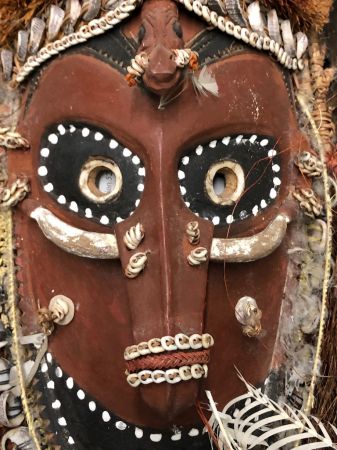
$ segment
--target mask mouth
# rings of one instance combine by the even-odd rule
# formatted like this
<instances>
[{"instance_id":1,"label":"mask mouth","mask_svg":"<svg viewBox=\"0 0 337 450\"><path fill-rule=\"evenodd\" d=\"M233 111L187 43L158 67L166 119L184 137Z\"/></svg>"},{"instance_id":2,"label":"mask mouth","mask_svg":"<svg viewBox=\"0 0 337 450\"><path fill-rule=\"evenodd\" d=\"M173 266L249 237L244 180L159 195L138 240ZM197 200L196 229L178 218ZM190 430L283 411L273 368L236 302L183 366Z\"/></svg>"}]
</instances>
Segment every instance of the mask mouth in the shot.
<instances>
[{"instance_id":1,"label":"mask mouth","mask_svg":"<svg viewBox=\"0 0 337 450\"><path fill-rule=\"evenodd\" d=\"M153 338L146 342L142 342L137 345L133 345L126 348L124 354L127 370L126 369L127 382L133 387L137 387L142 384L144 385L153 383L157 384L164 383L175 384L182 381L188 381L192 379L197 379L206 378L208 373L208 364L210 360L210 349L214 344L214 338L209 334L193 334L190 336L180 333L174 336L165 336L161 338Z\"/></svg>"}]
</instances>

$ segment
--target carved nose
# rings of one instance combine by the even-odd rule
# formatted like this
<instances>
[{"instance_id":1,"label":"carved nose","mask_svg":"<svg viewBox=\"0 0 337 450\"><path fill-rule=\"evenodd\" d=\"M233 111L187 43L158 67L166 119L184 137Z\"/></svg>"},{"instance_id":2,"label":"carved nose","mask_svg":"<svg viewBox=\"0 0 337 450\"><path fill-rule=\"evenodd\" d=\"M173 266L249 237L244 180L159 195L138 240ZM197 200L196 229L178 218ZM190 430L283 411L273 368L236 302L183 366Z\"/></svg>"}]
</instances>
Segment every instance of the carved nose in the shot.
<instances>
[{"instance_id":1,"label":"carved nose","mask_svg":"<svg viewBox=\"0 0 337 450\"><path fill-rule=\"evenodd\" d=\"M159 95L162 95L176 86L176 84L180 81L181 73L172 57L173 55L171 50L160 44L153 49L149 55L149 63L144 75L143 80L148 89Z\"/></svg>"}]
</instances>

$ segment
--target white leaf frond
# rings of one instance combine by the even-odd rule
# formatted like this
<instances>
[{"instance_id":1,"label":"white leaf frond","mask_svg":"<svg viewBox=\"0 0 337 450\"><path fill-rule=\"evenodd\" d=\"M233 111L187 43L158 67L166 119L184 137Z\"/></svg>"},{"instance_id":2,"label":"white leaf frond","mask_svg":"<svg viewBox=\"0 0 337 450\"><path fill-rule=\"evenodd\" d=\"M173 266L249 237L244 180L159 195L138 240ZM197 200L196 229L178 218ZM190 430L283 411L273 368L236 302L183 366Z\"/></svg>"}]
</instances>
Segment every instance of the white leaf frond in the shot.
<instances>
[{"instance_id":1,"label":"white leaf frond","mask_svg":"<svg viewBox=\"0 0 337 450\"><path fill-rule=\"evenodd\" d=\"M315 417L310 417L286 404L278 404L245 380L243 376L238 372L239 377L245 385L248 391L245 395L241 395L227 404L222 412L218 411L210 392L208 396L214 418L211 419L212 427L219 440L220 449L239 450L251 450L265 446L270 450L283 450L287 449L306 450L311 450L323 448L333 448L337 450L337 446L330 437L326 427ZM332 429L337 437L337 428L331 425Z\"/></svg>"}]
</instances>

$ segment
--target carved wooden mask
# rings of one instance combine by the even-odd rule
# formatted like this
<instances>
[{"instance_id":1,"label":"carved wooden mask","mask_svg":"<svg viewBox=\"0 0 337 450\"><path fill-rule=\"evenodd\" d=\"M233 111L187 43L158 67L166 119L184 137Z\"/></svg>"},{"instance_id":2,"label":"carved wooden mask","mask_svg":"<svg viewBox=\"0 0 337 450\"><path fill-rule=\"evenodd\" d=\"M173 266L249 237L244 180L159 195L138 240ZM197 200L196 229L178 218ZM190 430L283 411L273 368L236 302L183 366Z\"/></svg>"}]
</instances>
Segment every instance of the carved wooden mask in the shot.
<instances>
[{"instance_id":1,"label":"carved wooden mask","mask_svg":"<svg viewBox=\"0 0 337 450\"><path fill-rule=\"evenodd\" d=\"M314 356L315 344L309 347L310 335L317 335L317 310L304 307L306 295L320 296L323 256L313 252L307 237L323 224L315 219L323 211L310 182L297 167L312 157L310 140L300 128L291 73L266 54L213 29L169 0L148 0L125 24L76 46L38 68L26 85L17 129L30 143L30 151L13 151L8 155L10 180L25 175L30 180L31 192L14 212L18 292L23 334L49 333L48 346L33 388L36 404L45 407L41 415L47 425L49 444L66 449L89 449L208 448L209 440L198 413L205 400L205 390L210 390L220 407L245 390L237 376L238 369L250 383L265 387L275 399L284 394L285 384L294 398L302 391L289 367L296 365L287 352L294 347L294 359ZM200 70L218 92L200 94ZM128 85L124 75L134 55L139 55L137 76L129 70ZM310 266L315 268L316 284L309 277ZM186 54L172 50L187 49Z\"/></svg>"}]
</instances>

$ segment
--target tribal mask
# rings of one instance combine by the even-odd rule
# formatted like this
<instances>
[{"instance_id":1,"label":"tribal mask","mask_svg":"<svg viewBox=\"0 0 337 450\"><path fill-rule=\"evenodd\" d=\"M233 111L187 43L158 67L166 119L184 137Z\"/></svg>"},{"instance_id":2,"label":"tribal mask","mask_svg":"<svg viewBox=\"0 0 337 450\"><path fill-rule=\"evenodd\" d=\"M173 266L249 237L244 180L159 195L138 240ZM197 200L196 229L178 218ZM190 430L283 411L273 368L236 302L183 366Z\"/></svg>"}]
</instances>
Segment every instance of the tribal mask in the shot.
<instances>
[{"instance_id":1,"label":"tribal mask","mask_svg":"<svg viewBox=\"0 0 337 450\"><path fill-rule=\"evenodd\" d=\"M306 116L310 85L315 93L315 43L308 58L308 22L312 20L318 30L327 18L327 11L300 10L288 17L287 2L280 9L277 1L254 2L224 1L171 1L167 0L84 2L66 0L58 6L38 6L27 30L19 30L13 69L13 54L5 48L1 54L5 80L21 89L21 102L7 96L8 114L18 122L15 131L3 128L2 142L8 150L8 187L3 187L2 207L16 206L13 212L3 212L4 255L3 302L4 340L12 343L4 347L3 413L5 426L14 427L26 420L30 438L23 430L4 436L22 448L103 449L178 448L208 449L209 437L203 431L199 415L208 389L221 407L245 390L237 375L238 369L250 383L264 387L271 397L310 408L319 358L319 328L324 319L324 301L329 270L329 214L327 170L321 152L331 152L329 120L323 138L316 131L315 116ZM25 413L21 415L18 395Z\"/></svg>"}]
</instances>

